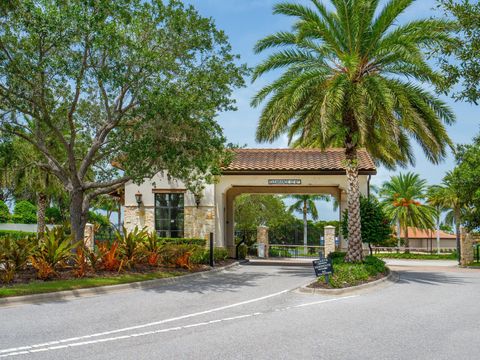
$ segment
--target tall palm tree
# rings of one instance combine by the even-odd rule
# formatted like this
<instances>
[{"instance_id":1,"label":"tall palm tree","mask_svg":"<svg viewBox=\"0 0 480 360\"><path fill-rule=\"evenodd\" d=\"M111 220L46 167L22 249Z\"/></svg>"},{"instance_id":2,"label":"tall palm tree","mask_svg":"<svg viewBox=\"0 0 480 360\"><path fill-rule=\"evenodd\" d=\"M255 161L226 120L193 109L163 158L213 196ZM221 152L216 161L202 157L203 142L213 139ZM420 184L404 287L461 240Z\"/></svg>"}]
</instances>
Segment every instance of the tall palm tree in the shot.
<instances>
[{"instance_id":1,"label":"tall palm tree","mask_svg":"<svg viewBox=\"0 0 480 360\"><path fill-rule=\"evenodd\" d=\"M409 173L391 177L390 181L383 183L380 194L386 215L390 217L393 221L397 222L404 232L405 252L409 252L409 227L413 227L423 229L433 229L435 225L434 220L437 215L435 208L422 202L426 197L427 184L425 179L420 179L419 174Z\"/></svg>"},{"instance_id":2,"label":"tall palm tree","mask_svg":"<svg viewBox=\"0 0 480 360\"><path fill-rule=\"evenodd\" d=\"M427 195L428 203L436 208L437 215L435 219L436 229L436 236L437 254L440 254L440 242L441 214L446 210L443 206L444 199L443 196L443 188L438 185L434 185L429 187L427 191Z\"/></svg>"},{"instance_id":3,"label":"tall palm tree","mask_svg":"<svg viewBox=\"0 0 480 360\"><path fill-rule=\"evenodd\" d=\"M252 106L258 106L265 101L256 133L257 141L273 141L283 134L288 134L291 145L299 147L343 147L345 151L345 165L348 184L349 237L347 261L360 261L362 257L357 149L366 148L376 161L392 168L399 164L405 165L414 161L410 140L412 138L419 142L427 157L435 164L445 157L448 146L453 146L443 125L454 122L454 114L437 96L417 85L422 84L437 86L443 83L443 77L428 65L424 50L433 45L444 45L451 42L448 31L453 25L447 21L434 19L412 21L398 26L398 18L414 0L390 0L379 10L380 0L330 0L332 11L319 0L310 0L311 6L285 2L275 5L274 12L296 18L292 31L282 31L266 37L254 46L257 53L267 49L278 48L254 70L253 80L272 70L285 69L278 79L261 89L252 100Z\"/></svg>"},{"instance_id":4,"label":"tall palm tree","mask_svg":"<svg viewBox=\"0 0 480 360\"><path fill-rule=\"evenodd\" d=\"M324 195L290 195L289 198L296 200L295 203L290 206L288 210L291 212L298 212L303 214L303 219L304 229L303 233L304 253L307 253L307 242L308 220L309 213L314 221L318 219L318 212L315 201L325 200L323 201L330 201L330 196Z\"/></svg>"},{"instance_id":5,"label":"tall palm tree","mask_svg":"<svg viewBox=\"0 0 480 360\"><path fill-rule=\"evenodd\" d=\"M457 254L459 261L460 259L460 226L463 213L467 210L465 204L461 201L461 197L458 189L451 182L452 173L448 171L442 182L442 185L435 186L431 192L429 199L432 205L441 207L443 209L449 209L445 218L445 223L451 225L455 225Z\"/></svg>"}]
</instances>

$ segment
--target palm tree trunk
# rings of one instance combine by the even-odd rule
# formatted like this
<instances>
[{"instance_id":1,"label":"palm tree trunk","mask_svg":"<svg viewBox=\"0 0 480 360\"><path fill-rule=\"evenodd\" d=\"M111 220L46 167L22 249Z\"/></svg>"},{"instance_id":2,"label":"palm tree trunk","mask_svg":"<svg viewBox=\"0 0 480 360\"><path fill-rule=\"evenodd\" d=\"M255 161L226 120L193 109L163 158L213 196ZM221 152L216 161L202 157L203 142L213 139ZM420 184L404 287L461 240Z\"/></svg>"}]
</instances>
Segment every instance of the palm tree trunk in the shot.
<instances>
[{"instance_id":1,"label":"palm tree trunk","mask_svg":"<svg viewBox=\"0 0 480 360\"><path fill-rule=\"evenodd\" d=\"M401 246L401 229L400 220L401 219L397 218L397 248L399 249Z\"/></svg>"},{"instance_id":2,"label":"palm tree trunk","mask_svg":"<svg viewBox=\"0 0 480 360\"><path fill-rule=\"evenodd\" d=\"M405 249L405 253L410 253L409 244L409 239L408 224L404 229L404 234Z\"/></svg>"},{"instance_id":3,"label":"palm tree trunk","mask_svg":"<svg viewBox=\"0 0 480 360\"><path fill-rule=\"evenodd\" d=\"M455 221L456 238L457 258L460 265L461 258L461 254L460 253L461 249L460 236L460 211L459 209L455 209L454 211Z\"/></svg>"},{"instance_id":4,"label":"palm tree trunk","mask_svg":"<svg viewBox=\"0 0 480 360\"><path fill-rule=\"evenodd\" d=\"M308 228L307 213L307 202L306 200L304 201L303 214L304 230L303 235L304 251L304 255L308 254L307 253L307 247L308 243L307 238L308 240L307 233Z\"/></svg>"},{"instance_id":5,"label":"palm tree trunk","mask_svg":"<svg viewBox=\"0 0 480 360\"><path fill-rule=\"evenodd\" d=\"M347 262L358 262L362 261L363 257L361 230L360 205L360 197L358 173L358 160L356 150L354 146L347 143L346 150L345 149L346 160L345 164L348 187L347 193L348 215L348 232L349 236L348 241L348 250L345 258Z\"/></svg>"},{"instance_id":6,"label":"palm tree trunk","mask_svg":"<svg viewBox=\"0 0 480 360\"><path fill-rule=\"evenodd\" d=\"M438 215L437 217L437 221L436 238L437 250L437 254L440 254L440 215Z\"/></svg>"},{"instance_id":7,"label":"palm tree trunk","mask_svg":"<svg viewBox=\"0 0 480 360\"><path fill-rule=\"evenodd\" d=\"M44 233L45 233L46 223L45 216L46 218L47 197L47 195L43 193L39 193L41 194L38 194L37 207L37 233L39 236Z\"/></svg>"}]
</instances>

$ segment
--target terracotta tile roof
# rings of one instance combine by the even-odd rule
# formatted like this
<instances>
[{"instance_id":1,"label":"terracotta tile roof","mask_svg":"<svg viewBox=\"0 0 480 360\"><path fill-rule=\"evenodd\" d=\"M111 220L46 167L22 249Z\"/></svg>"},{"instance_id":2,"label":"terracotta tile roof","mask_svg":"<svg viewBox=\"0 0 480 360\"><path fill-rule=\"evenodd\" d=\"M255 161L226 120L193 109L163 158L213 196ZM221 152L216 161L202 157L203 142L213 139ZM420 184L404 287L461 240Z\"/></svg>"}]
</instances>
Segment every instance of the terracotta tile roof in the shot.
<instances>
[{"instance_id":1,"label":"terracotta tile roof","mask_svg":"<svg viewBox=\"0 0 480 360\"><path fill-rule=\"evenodd\" d=\"M408 230L409 239L428 239L432 238L435 239L436 237L436 230L425 230L413 227L409 227ZM440 238L443 239L456 239L456 235L454 234L447 233L443 231L440 231ZM404 233L403 229L401 229L400 234L402 238L404 237ZM396 229L394 233L396 237Z\"/></svg>"},{"instance_id":2,"label":"terracotta tile roof","mask_svg":"<svg viewBox=\"0 0 480 360\"><path fill-rule=\"evenodd\" d=\"M343 162L345 158L344 149L340 148L331 148L326 150L314 149L234 149L235 155L233 161L227 166L223 168L223 174L234 173L263 172L295 172L318 173L339 173L341 174L345 172ZM359 164L359 172L366 174L376 174L376 168L372 159L366 150L358 150Z\"/></svg>"}]
</instances>

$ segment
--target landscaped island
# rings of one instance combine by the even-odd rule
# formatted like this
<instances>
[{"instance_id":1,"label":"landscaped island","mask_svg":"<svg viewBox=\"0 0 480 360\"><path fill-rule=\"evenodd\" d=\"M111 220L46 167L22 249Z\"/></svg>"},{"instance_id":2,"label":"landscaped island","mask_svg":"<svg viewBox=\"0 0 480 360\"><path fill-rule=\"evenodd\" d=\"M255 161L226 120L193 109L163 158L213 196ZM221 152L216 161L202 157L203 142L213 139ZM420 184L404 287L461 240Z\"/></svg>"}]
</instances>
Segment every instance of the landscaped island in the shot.
<instances>
[{"instance_id":1,"label":"landscaped island","mask_svg":"<svg viewBox=\"0 0 480 360\"><path fill-rule=\"evenodd\" d=\"M333 275L329 276L329 282L327 282L324 276L318 277L316 281L308 286L314 288L324 288L328 289L341 288L347 288L378 280L388 275L389 271L384 261L373 256L366 256L363 261L359 263L351 263L345 262L345 257L346 253L342 252L335 252L328 255L332 261L334 271Z\"/></svg>"}]
</instances>

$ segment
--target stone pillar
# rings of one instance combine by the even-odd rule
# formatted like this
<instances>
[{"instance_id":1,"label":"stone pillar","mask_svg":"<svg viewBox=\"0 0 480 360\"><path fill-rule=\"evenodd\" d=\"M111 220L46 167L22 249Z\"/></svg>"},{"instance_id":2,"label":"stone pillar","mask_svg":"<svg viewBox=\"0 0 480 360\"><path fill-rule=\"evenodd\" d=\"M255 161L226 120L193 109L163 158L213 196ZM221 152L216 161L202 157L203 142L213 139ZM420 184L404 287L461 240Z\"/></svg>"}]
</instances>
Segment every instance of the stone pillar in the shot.
<instances>
[{"instance_id":1,"label":"stone pillar","mask_svg":"<svg viewBox=\"0 0 480 360\"><path fill-rule=\"evenodd\" d=\"M473 262L474 258L474 249L473 251L474 237L470 234L462 234L461 238L460 255L460 265L464 266L469 264Z\"/></svg>"},{"instance_id":2,"label":"stone pillar","mask_svg":"<svg viewBox=\"0 0 480 360\"><path fill-rule=\"evenodd\" d=\"M326 225L324 229L324 256L327 257L330 253L335 251L335 227L330 225Z\"/></svg>"},{"instance_id":3,"label":"stone pillar","mask_svg":"<svg viewBox=\"0 0 480 360\"><path fill-rule=\"evenodd\" d=\"M269 248L268 227L266 226L258 226L257 229L257 243L258 245L263 244L265 249L265 258L268 258Z\"/></svg>"},{"instance_id":4,"label":"stone pillar","mask_svg":"<svg viewBox=\"0 0 480 360\"><path fill-rule=\"evenodd\" d=\"M94 225L89 223L87 223L85 227L84 238L84 244L88 249L93 250L94 248Z\"/></svg>"}]
</instances>

